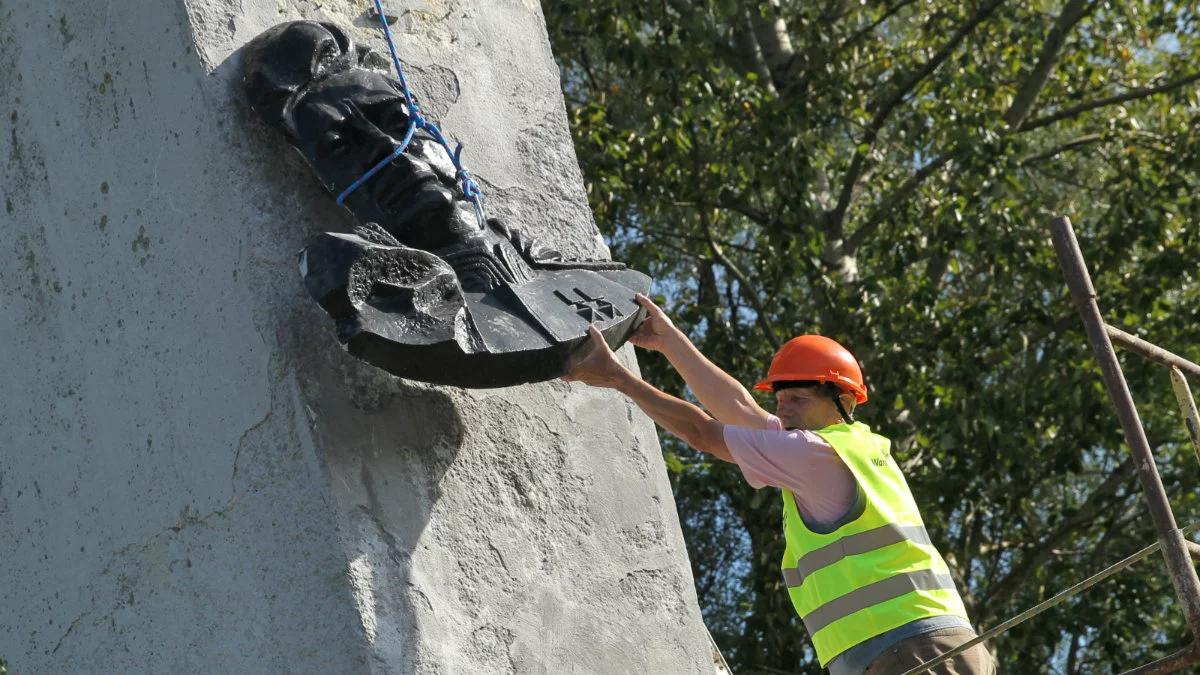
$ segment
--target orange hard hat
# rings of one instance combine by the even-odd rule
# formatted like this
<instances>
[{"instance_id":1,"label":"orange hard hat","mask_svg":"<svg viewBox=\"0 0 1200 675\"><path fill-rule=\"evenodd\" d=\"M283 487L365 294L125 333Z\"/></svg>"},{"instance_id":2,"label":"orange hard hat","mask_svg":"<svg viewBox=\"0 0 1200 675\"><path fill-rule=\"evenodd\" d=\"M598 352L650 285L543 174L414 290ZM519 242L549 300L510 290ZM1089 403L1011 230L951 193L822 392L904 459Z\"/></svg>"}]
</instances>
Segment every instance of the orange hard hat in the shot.
<instances>
[{"instance_id":1,"label":"orange hard hat","mask_svg":"<svg viewBox=\"0 0 1200 675\"><path fill-rule=\"evenodd\" d=\"M820 335L801 335L790 340L781 347L772 360L767 377L754 386L755 390L773 391L775 382L794 381L812 381L833 383L844 391L854 394L858 405L868 401L867 391L859 364L850 352L834 340Z\"/></svg>"}]
</instances>

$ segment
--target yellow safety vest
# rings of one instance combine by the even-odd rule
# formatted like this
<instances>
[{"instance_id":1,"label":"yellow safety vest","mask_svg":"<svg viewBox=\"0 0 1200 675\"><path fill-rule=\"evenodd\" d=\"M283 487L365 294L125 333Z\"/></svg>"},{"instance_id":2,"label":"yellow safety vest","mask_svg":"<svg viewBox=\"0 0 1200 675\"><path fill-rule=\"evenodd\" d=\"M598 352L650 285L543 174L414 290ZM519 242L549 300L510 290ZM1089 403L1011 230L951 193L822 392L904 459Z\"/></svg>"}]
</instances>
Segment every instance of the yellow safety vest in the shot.
<instances>
[{"instance_id":1,"label":"yellow safety vest","mask_svg":"<svg viewBox=\"0 0 1200 675\"><path fill-rule=\"evenodd\" d=\"M947 615L968 618L945 561L932 545L911 492L890 451L890 440L872 433L867 425L840 423L815 431L833 447L857 480L863 512L827 535L814 532L801 519L793 494L786 489L782 491L786 547L782 563L784 580L793 604L810 633L821 667L852 646L917 619Z\"/></svg>"}]
</instances>

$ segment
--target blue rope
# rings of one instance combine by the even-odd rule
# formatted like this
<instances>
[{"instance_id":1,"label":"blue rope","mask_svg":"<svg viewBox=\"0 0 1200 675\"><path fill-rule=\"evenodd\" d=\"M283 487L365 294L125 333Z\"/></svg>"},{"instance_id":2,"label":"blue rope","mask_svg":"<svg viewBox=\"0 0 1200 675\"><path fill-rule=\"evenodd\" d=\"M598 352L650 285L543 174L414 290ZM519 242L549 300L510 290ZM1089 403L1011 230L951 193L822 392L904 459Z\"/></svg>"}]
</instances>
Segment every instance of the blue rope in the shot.
<instances>
[{"instance_id":1,"label":"blue rope","mask_svg":"<svg viewBox=\"0 0 1200 675\"><path fill-rule=\"evenodd\" d=\"M473 204L481 229L486 222L482 204L484 195L476 182L461 162L461 155L463 148L461 143L453 150L437 125L423 115L408 86L396 49L381 0L374 0L376 9L409 112L410 124L403 141L390 155L375 165L343 191L335 201L341 206L347 197L402 154L410 144L418 128L424 130L443 147L455 167L455 178L460 184L465 197Z\"/></svg>"}]
</instances>

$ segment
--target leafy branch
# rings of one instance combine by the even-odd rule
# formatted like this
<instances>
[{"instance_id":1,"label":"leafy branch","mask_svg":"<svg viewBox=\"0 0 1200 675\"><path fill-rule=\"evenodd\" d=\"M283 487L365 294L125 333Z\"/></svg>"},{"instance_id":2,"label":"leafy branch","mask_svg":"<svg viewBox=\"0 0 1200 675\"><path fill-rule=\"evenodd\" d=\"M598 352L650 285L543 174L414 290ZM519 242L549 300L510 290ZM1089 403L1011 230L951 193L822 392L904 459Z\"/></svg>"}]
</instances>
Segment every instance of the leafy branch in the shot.
<instances>
[{"instance_id":1,"label":"leafy branch","mask_svg":"<svg viewBox=\"0 0 1200 675\"><path fill-rule=\"evenodd\" d=\"M1098 5L1098 0L1068 0L1044 42L1036 64L1017 91L1012 103L1002 118L1013 128L1019 127L1031 110L1038 95L1045 86L1057 62L1067 34L1081 21L1084 16Z\"/></svg>"},{"instance_id":2,"label":"leafy branch","mask_svg":"<svg viewBox=\"0 0 1200 675\"><path fill-rule=\"evenodd\" d=\"M918 85L937 70L975 29L985 21L1005 0L988 0L957 29L951 37L933 56L914 72L898 82L893 88L889 96L874 106L875 112L857 147L843 180L837 203L829 217L829 228L836 238L841 238L844 218L856 186L863 172L867 154L877 138L879 132L893 112Z\"/></svg>"},{"instance_id":3,"label":"leafy branch","mask_svg":"<svg viewBox=\"0 0 1200 675\"><path fill-rule=\"evenodd\" d=\"M1003 604L1035 570L1041 566L1065 540L1077 534L1081 528L1105 513L1110 507L1118 491L1130 484L1134 474L1134 460L1131 454L1102 482L1089 493L1088 497L1073 515L1065 519L1055 530L1032 546L1030 551L1003 577L991 585L980 604L984 608L993 608ZM989 614L994 610L984 609Z\"/></svg>"},{"instance_id":4,"label":"leafy branch","mask_svg":"<svg viewBox=\"0 0 1200 675\"><path fill-rule=\"evenodd\" d=\"M1159 85L1137 88L1115 95L1087 102L1066 108L1054 113L1028 121L1021 125L1018 130L1022 132L1026 132L1043 127L1078 116L1084 113L1101 108L1144 98L1178 89L1195 82L1200 81L1200 71Z\"/></svg>"}]
</instances>

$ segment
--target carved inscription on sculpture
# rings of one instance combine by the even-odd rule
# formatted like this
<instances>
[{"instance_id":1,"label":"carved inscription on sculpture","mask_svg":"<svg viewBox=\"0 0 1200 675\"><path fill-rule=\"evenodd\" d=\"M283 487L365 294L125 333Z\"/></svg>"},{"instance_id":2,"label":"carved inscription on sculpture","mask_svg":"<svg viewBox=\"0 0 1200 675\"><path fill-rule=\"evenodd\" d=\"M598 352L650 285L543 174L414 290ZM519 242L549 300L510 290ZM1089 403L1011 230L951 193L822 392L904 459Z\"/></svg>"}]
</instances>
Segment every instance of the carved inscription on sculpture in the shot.
<instances>
[{"instance_id":1,"label":"carved inscription on sculpture","mask_svg":"<svg viewBox=\"0 0 1200 675\"><path fill-rule=\"evenodd\" d=\"M352 354L401 377L468 387L494 387L550 379L565 373L588 349L587 326L594 322L611 345L621 344L644 316L633 295L648 290L649 278L616 262L567 260L508 223L485 218L463 192L455 166L435 138L419 128L401 154L351 191L346 190L402 145L411 123L403 89L394 78L365 66L368 50L354 43L343 29L333 24L299 21L271 27L244 47L242 65L244 96L260 118L299 151L330 194L340 196L359 224L349 232L324 232L312 238L300 256L301 272L308 291L335 320L339 337Z\"/></svg>"}]
</instances>

